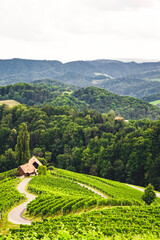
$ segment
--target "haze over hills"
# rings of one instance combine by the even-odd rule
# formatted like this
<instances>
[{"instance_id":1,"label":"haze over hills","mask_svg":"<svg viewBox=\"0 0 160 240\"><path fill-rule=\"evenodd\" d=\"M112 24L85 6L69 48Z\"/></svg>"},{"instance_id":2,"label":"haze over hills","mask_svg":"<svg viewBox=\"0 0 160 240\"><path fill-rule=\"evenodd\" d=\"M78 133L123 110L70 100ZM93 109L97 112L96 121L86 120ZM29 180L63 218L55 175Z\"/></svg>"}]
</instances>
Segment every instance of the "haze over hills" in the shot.
<instances>
[{"instance_id":1,"label":"haze over hills","mask_svg":"<svg viewBox=\"0 0 160 240\"><path fill-rule=\"evenodd\" d=\"M41 79L53 79L64 82L68 84L82 87L91 86L97 86L108 90L121 95L127 95L136 97L141 98L147 95L158 93L160 92L160 62L146 62L142 63L130 62L124 62L116 60L106 60L80 61L76 61L65 63L58 61L37 60L15 59L9 60L0 60L0 86L21 82L30 82Z\"/></svg>"}]
</instances>

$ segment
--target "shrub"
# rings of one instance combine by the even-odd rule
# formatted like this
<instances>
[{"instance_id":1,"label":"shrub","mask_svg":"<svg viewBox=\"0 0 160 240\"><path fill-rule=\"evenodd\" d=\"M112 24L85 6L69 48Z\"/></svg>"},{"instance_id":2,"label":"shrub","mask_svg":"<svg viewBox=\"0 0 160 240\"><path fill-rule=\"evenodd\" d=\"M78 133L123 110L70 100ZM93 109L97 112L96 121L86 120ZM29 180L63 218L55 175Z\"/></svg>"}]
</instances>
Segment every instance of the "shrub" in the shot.
<instances>
[{"instance_id":1,"label":"shrub","mask_svg":"<svg viewBox=\"0 0 160 240\"><path fill-rule=\"evenodd\" d=\"M148 205L150 205L153 201L154 203L155 198L156 200L156 195L154 191L154 187L150 184L146 187L144 194L142 196L142 200Z\"/></svg>"}]
</instances>

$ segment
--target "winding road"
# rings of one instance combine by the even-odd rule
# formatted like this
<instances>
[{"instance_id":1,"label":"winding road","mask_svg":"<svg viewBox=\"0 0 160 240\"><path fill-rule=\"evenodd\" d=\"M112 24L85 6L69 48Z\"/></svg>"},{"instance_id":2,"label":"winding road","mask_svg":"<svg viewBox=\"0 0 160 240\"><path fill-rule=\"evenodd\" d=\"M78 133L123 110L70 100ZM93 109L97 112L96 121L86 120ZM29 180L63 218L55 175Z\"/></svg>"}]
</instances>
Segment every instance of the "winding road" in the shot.
<instances>
[{"instance_id":1,"label":"winding road","mask_svg":"<svg viewBox=\"0 0 160 240\"><path fill-rule=\"evenodd\" d=\"M25 189L27 185L32 178L26 178L18 185L17 189L20 193L25 194L28 199L27 201L13 209L13 210L9 212L8 216L8 220L13 223L16 224L22 224L31 225L31 221L28 220L24 218L23 217L22 215L25 210L26 210L27 206L27 204L36 198L34 195L30 194L29 193L25 191ZM77 182L77 184L78 184L86 188L87 188L97 194L104 198L109 198L101 192L95 189L85 185ZM140 191L143 191L144 193L144 189L128 184L125 184ZM156 195L159 199L160 197L160 193L156 193Z\"/></svg>"},{"instance_id":2,"label":"winding road","mask_svg":"<svg viewBox=\"0 0 160 240\"><path fill-rule=\"evenodd\" d=\"M86 188L90 190L96 194L97 194L102 197L108 199L108 197L101 192L97 190L94 188L92 188L86 185L82 184L78 182L75 182L81 186Z\"/></svg>"},{"instance_id":3,"label":"winding road","mask_svg":"<svg viewBox=\"0 0 160 240\"><path fill-rule=\"evenodd\" d=\"M18 185L17 189L20 193L25 194L28 199L27 201L13 209L10 213L9 211L8 218L8 220L13 223L16 224L24 224L31 225L31 221L25 219L22 215L25 210L26 210L27 206L28 203L35 199L35 196L26 192L25 190L26 186L32 178L26 178Z\"/></svg>"},{"instance_id":4,"label":"winding road","mask_svg":"<svg viewBox=\"0 0 160 240\"><path fill-rule=\"evenodd\" d=\"M135 185L125 184L128 186L138 190L144 192L145 189L134 186ZM156 193L156 195L159 199L160 197L160 193Z\"/></svg>"}]
</instances>

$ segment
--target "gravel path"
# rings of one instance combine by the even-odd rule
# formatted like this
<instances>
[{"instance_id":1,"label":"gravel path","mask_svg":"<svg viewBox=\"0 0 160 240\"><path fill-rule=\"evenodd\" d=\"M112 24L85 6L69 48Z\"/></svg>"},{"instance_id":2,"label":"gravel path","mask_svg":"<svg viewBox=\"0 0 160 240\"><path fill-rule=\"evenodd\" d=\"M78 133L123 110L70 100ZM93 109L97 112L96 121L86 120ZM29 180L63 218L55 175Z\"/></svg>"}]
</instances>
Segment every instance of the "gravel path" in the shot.
<instances>
[{"instance_id":1,"label":"gravel path","mask_svg":"<svg viewBox=\"0 0 160 240\"><path fill-rule=\"evenodd\" d=\"M82 186L92 191L102 197L108 199L108 197L101 192L95 189L80 183L76 182L77 183L81 186Z\"/></svg>"},{"instance_id":2,"label":"gravel path","mask_svg":"<svg viewBox=\"0 0 160 240\"><path fill-rule=\"evenodd\" d=\"M141 191L144 192L145 189L140 188L129 184L125 184L133 188ZM156 193L156 195L159 199L160 197L160 193Z\"/></svg>"},{"instance_id":3,"label":"gravel path","mask_svg":"<svg viewBox=\"0 0 160 240\"><path fill-rule=\"evenodd\" d=\"M25 178L18 186L17 188L19 192L23 193L24 194L25 194L28 199L27 202L24 203L20 205L15 208L10 212L9 212L8 216L8 220L13 223L16 224L24 224L31 225L31 221L27 220L24 218L23 218L22 214L26 209L28 203L35 199L35 196L26 192L25 190L26 186L32 178Z\"/></svg>"}]
</instances>

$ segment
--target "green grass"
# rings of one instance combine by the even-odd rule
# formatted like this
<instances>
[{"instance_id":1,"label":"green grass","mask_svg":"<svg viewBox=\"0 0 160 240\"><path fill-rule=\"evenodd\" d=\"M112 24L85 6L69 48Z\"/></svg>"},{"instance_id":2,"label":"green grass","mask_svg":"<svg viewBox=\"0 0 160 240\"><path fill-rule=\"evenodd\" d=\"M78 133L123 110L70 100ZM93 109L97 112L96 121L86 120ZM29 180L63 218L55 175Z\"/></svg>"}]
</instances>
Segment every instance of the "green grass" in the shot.
<instances>
[{"instance_id":1,"label":"green grass","mask_svg":"<svg viewBox=\"0 0 160 240\"><path fill-rule=\"evenodd\" d=\"M10 107L14 107L18 105L20 105L20 103L14 100L2 100L0 101L0 105L1 105L5 104Z\"/></svg>"},{"instance_id":2,"label":"green grass","mask_svg":"<svg viewBox=\"0 0 160 240\"><path fill-rule=\"evenodd\" d=\"M152 81L156 81L160 82L160 79L158 77L157 79L156 78L152 79L147 79Z\"/></svg>"},{"instance_id":3,"label":"green grass","mask_svg":"<svg viewBox=\"0 0 160 240\"><path fill-rule=\"evenodd\" d=\"M160 104L160 100L156 100L156 101L149 102L150 104L155 105Z\"/></svg>"}]
</instances>

